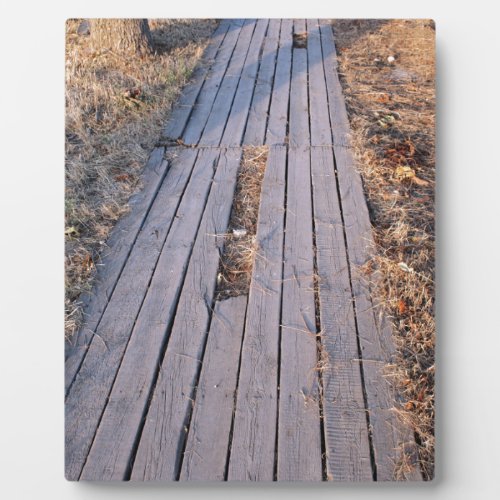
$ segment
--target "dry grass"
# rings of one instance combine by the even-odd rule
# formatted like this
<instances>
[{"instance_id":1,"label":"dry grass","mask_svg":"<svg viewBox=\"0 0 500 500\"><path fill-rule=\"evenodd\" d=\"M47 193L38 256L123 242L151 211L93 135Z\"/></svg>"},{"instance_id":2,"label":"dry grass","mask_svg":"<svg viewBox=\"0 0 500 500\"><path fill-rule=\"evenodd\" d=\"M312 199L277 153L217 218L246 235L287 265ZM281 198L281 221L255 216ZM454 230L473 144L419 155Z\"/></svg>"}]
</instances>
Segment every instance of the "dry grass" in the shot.
<instances>
[{"instance_id":1,"label":"dry grass","mask_svg":"<svg viewBox=\"0 0 500 500\"><path fill-rule=\"evenodd\" d=\"M134 58L124 57L112 52L96 52L92 50L88 36L77 35L80 20L68 20L66 27L66 201L65 213L66 235L66 335L71 336L80 325L81 313L78 298L82 292L91 289L95 268L109 232L118 218L126 212L128 199L139 187L139 175L160 134L161 128L183 85L187 83L193 68L201 55L215 26L215 20L150 20L150 26L157 51L156 55Z\"/></svg>"},{"instance_id":2,"label":"dry grass","mask_svg":"<svg viewBox=\"0 0 500 500\"><path fill-rule=\"evenodd\" d=\"M398 355L397 362L388 368L388 375L406 399L398 413L414 427L421 466L426 480L434 476L434 354L435 332L434 309L434 212L435 146L434 27L430 20L339 20L333 22L338 50L341 76L354 138L353 144L363 179L378 248L374 264L382 278L375 291L393 322ZM398 468L404 472L404 463Z\"/></svg>"},{"instance_id":3,"label":"dry grass","mask_svg":"<svg viewBox=\"0 0 500 500\"><path fill-rule=\"evenodd\" d=\"M249 289L254 259L257 251L255 241L262 183L267 162L268 146L255 147L250 146L244 148L238 175L236 188L228 230L224 242L224 249L221 259L217 281L216 295L218 301L227 298L247 294Z\"/></svg>"}]
</instances>

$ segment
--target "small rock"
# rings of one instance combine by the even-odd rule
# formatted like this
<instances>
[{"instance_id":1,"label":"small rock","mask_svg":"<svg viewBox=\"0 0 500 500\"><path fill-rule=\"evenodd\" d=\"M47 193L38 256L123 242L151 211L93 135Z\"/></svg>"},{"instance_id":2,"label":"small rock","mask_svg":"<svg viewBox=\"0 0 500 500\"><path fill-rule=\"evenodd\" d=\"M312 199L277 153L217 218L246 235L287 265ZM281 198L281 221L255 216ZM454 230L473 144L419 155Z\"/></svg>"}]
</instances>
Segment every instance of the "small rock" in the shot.
<instances>
[{"instance_id":1,"label":"small rock","mask_svg":"<svg viewBox=\"0 0 500 500\"><path fill-rule=\"evenodd\" d=\"M77 32L78 35L82 36L86 36L90 35L90 25L88 21L87 20L83 20L78 27Z\"/></svg>"}]
</instances>

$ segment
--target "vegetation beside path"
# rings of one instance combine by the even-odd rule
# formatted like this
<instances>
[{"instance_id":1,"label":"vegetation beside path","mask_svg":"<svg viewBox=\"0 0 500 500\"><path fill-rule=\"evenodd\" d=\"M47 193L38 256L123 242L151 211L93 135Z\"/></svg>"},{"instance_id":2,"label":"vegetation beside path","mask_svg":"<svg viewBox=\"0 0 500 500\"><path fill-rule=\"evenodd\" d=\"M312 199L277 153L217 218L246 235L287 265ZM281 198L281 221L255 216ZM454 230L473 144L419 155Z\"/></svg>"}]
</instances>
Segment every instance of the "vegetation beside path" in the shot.
<instances>
[{"instance_id":1,"label":"vegetation beside path","mask_svg":"<svg viewBox=\"0 0 500 500\"><path fill-rule=\"evenodd\" d=\"M387 370L387 374L406 399L399 409L400 416L412 423L425 479L432 479L434 472L434 359L435 337L434 302L434 250L435 236L434 213L435 163L435 38L434 23L430 20L338 20L333 22L338 53L341 79L354 138L354 147L363 180L379 253L371 264L380 271L381 279L375 292L393 323L398 354L397 362ZM405 463L399 465L399 474L404 475Z\"/></svg>"},{"instance_id":2,"label":"vegetation beside path","mask_svg":"<svg viewBox=\"0 0 500 500\"><path fill-rule=\"evenodd\" d=\"M116 222L127 210L128 198L140 188L139 175L158 138L172 105L187 82L216 25L216 20L182 19L148 20L154 52L132 57L109 49L99 50L89 33L92 29L92 21L67 20L66 29L66 139L65 162L66 181L65 188L65 331L68 338L79 328L82 313L78 298L82 292L90 290L101 253L110 230Z\"/></svg>"}]
</instances>

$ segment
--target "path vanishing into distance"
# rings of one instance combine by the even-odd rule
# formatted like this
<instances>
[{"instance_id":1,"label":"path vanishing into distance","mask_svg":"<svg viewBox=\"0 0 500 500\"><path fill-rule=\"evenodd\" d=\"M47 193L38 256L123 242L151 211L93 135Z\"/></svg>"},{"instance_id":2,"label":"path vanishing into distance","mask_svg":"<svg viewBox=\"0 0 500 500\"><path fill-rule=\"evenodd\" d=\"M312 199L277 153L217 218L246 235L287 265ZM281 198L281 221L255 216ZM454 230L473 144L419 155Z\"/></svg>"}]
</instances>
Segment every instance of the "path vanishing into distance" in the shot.
<instances>
[{"instance_id":1,"label":"path vanishing into distance","mask_svg":"<svg viewBox=\"0 0 500 500\"><path fill-rule=\"evenodd\" d=\"M130 200L131 211L112 230L92 293L84 298L86 318L81 330L66 346L66 477L71 480L393 481L396 467L406 464L406 480L421 480L412 432L400 422L394 409L396 396L383 374L394 353L390 326L372 302L368 266L374 241L362 185L349 144L349 124L338 74L332 26L325 20L221 20L190 83L182 93L143 172L143 189ZM215 291L243 147L268 146L260 200L255 257L248 294L218 300Z\"/></svg>"}]
</instances>

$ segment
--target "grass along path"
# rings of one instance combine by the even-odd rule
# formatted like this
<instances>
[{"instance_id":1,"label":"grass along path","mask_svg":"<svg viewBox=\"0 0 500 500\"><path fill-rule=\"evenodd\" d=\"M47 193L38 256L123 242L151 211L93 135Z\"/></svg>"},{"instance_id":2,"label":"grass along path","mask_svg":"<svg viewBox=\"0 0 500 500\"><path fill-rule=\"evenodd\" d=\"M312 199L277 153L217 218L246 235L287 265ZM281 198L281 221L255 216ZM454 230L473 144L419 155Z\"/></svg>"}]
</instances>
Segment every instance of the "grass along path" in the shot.
<instances>
[{"instance_id":1,"label":"grass along path","mask_svg":"<svg viewBox=\"0 0 500 500\"><path fill-rule=\"evenodd\" d=\"M385 305L386 313L393 323L394 340L398 350L398 362L388 367L387 373L406 399L399 409L401 417L414 427L424 478L431 479L434 473L434 361L435 335L434 304L434 243L435 123L435 35L433 22L429 20L337 20L333 23L339 58L340 73L353 135L353 145L363 180L378 250L373 266L381 271L382 278L373 294ZM405 464L400 464L400 472L404 473Z\"/></svg>"},{"instance_id":2,"label":"grass along path","mask_svg":"<svg viewBox=\"0 0 500 500\"><path fill-rule=\"evenodd\" d=\"M78 299L81 293L90 290L97 266L109 232L116 222L128 209L128 198L140 189L139 176L168 116L172 105L190 76L217 24L215 20L181 19L149 20L157 54L141 58L125 58L111 52L96 52L91 50L89 36L77 33L82 20L68 20L66 26L66 140L65 163L66 180L65 191L65 334L70 338L81 323L82 309Z\"/></svg>"}]
</instances>

